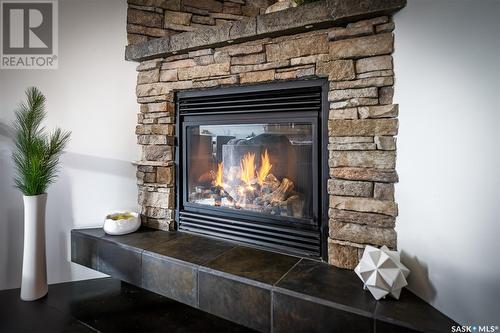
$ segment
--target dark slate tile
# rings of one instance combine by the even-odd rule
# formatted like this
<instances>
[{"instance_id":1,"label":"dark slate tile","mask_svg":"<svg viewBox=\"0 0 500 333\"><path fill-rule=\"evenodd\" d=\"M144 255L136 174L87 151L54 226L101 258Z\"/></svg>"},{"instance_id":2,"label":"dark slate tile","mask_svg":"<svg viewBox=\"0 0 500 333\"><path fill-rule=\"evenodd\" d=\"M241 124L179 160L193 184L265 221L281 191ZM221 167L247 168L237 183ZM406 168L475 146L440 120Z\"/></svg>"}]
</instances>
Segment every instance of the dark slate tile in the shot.
<instances>
[{"instance_id":1,"label":"dark slate tile","mask_svg":"<svg viewBox=\"0 0 500 333\"><path fill-rule=\"evenodd\" d=\"M186 233L180 233L184 236L166 242L155 245L147 249L148 254L155 256L164 256L198 265L206 263L214 259L223 253L235 246L231 243L211 238L185 234Z\"/></svg>"},{"instance_id":2,"label":"dark slate tile","mask_svg":"<svg viewBox=\"0 0 500 333\"><path fill-rule=\"evenodd\" d=\"M270 290L231 279L200 270L199 273L199 308L207 312L232 321L250 328L263 332L269 332L271 323L271 295Z\"/></svg>"},{"instance_id":3,"label":"dark slate tile","mask_svg":"<svg viewBox=\"0 0 500 333\"><path fill-rule=\"evenodd\" d=\"M157 245L177 238L183 235L177 232L171 232L158 230L150 228L142 227L137 231L133 233L124 235L119 235L115 236L106 234L101 238L104 240L119 244L123 246L128 246L140 249L146 249Z\"/></svg>"},{"instance_id":4,"label":"dark slate tile","mask_svg":"<svg viewBox=\"0 0 500 333\"><path fill-rule=\"evenodd\" d=\"M223 254L207 264L206 267L219 271L258 281L267 284L273 285L301 259L299 258L290 256L241 246L237 246Z\"/></svg>"},{"instance_id":5,"label":"dark slate tile","mask_svg":"<svg viewBox=\"0 0 500 333\"><path fill-rule=\"evenodd\" d=\"M103 229L101 228L88 228L86 229L75 229L71 230L71 233L79 234L96 238L100 238L106 235Z\"/></svg>"},{"instance_id":6,"label":"dark slate tile","mask_svg":"<svg viewBox=\"0 0 500 333\"><path fill-rule=\"evenodd\" d=\"M98 243L98 254L99 258L98 263L98 270L115 278L124 281L141 286L141 256L142 250L140 251L133 248L125 247L109 242L100 240Z\"/></svg>"},{"instance_id":7,"label":"dark slate tile","mask_svg":"<svg viewBox=\"0 0 500 333\"><path fill-rule=\"evenodd\" d=\"M198 307L197 288L197 270L194 266L181 263L177 261L173 261L162 258L152 256L148 254L143 254L142 259L142 287L146 289L170 298L195 307Z\"/></svg>"},{"instance_id":8,"label":"dark slate tile","mask_svg":"<svg viewBox=\"0 0 500 333\"><path fill-rule=\"evenodd\" d=\"M86 236L82 234L71 232L71 261L78 264L85 266L92 269L97 270L98 268L98 246L97 244L98 240L92 237Z\"/></svg>"},{"instance_id":9,"label":"dark slate tile","mask_svg":"<svg viewBox=\"0 0 500 333\"><path fill-rule=\"evenodd\" d=\"M20 301L20 289L11 289L13 290L0 291L0 302L2 310L0 312L0 332L10 333L27 332L50 333L58 332L83 333L96 332L89 328L77 320L67 313L62 312L47 304L47 297L31 302Z\"/></svg>"},{"instance_id":10,"label":"dark slate tile","mask_svg":"<svg viewBox=\"0 0 500 333\"><path fill-rule=\"evenodd\" d=\"M380 321L376 320L375 323L375 333L424 333L419 331L418 331L410 329L409 328L393 324L387 323ZM452 330L448 330L449 333Z\"/></svg>"},{"instance_id":11,"label":"dark slate tile","mask_svg":"<svg viewBox=\"0 0 500 333\"><path fill-rule=\"evenodd\" d=\"M251 330L162 296L117 280L109 278L66 283L49 286L48 302L51 306L69 314L98 331L108 333L139 332L143 333L156 332L193 332L197 333L214 332L250 332Z\"/></svg>"},{"instance_id":12,"label":"dark slate tile","mask_svg":"<svg viewBox=\"0 0 500 333\"><path fill-rule=\"evenodd\" d=\"M369 333L373 332L373 321L371 318L355 314L348 311L340 310L335 308L277 292L273 292L273 332L279 333L298 332L310 333L317 332L348 332Z\"/></svg>"},{"instance_id":13,"label":"dark slate tile","mask_svg":"<svg viewBox=\"0 0 500 333\"><path fill-rule=\"evenodd\" d=\"M407 327L416 331L429 332L450 332L451 326L458 324L443 314L408 290L404 288L398 301L390 298L380 300L377 305L375 312L375 318L380 322Z\"/></svg>"},{"instance_id":14,"label":"dark slate tile","mask_svg":"<svg viewBox=\"0 0 500 333\"><path fill-rule=\"evenodd\" d=\"M326 300L340 305L349 307L361 314L367 315L371 316L375 310L376 302L371 295L363 290L363 284L352 270L348 270L340 269L324 263L303 259L276 285L280 288L288 289L306 296L311 296Z\"/></svg>"}]
</instances>

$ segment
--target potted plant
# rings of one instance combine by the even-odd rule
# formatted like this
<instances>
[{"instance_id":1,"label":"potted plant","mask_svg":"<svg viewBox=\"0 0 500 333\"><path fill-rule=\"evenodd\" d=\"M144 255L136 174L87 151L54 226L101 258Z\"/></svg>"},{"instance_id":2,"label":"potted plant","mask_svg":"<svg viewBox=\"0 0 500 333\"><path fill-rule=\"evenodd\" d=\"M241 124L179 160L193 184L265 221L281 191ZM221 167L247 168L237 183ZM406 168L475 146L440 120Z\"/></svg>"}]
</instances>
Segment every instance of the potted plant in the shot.
<instances>
[{"instance_id":1,"label":"potted plant","mask_svg":"<svg viewBox=\"0 0 500 333\"><path fill-rule=\"evenodd\" d=\"M46 295L48 290L47 282L45 244L45 212L47 197L46 191L49 185L56 180L58 171L59 159L70 138L70 133L57 129L48 135L42 126L42 122L46 116L45 109L45 97L37 88L31 87L26 90L27 101L19 105L16 111L16 118L14 125L16 131L15 148L12 156L16 170L15 185L23 194L24 208L24 245L21 292L21 299L27 301L36 300Z\"/></svg>"}]
</instances>

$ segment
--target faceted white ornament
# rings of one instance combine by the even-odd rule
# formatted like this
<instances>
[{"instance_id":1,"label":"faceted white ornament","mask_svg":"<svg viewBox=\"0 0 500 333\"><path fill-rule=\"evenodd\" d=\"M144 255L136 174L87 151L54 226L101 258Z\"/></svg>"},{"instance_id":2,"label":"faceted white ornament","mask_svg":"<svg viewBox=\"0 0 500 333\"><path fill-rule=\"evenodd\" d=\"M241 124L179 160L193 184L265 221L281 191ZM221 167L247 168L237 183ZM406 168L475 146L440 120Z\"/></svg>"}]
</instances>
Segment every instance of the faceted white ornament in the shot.
<instances>
[{"instance_id":1,"label":"faceted white ornament","mask_svg":"<svg viewBox=\"0 0 500 333\"><path fill-rule=\"evenodd\" d=\"M364 288L369 290L377 301L389 294L399 300L401 289L407 285L407 278L410 272L408 268L403 265L400 261L400 256L398 252L389 250L385 245L380 249L367 245L360 261L354 271L364 283Z\"/></svg>"}]
</instances>

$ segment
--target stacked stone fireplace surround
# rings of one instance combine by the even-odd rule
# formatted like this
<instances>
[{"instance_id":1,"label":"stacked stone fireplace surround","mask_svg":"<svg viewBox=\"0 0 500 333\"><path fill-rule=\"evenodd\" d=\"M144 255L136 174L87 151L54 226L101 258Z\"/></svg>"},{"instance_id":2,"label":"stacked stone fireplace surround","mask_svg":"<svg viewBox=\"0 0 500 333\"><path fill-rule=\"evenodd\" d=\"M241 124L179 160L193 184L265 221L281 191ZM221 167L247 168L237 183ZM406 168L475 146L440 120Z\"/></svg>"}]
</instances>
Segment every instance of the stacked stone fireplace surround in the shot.
<instances>
[{"instance_id":1,"label":"stacked stone fireplace surround","mask_svg":"<svg viewBox=\"0 0 500 333\"><path fill-rule=\"evenodd\" d=\"M328 121L329 139L329 177L328 181L329 213L328 263L343 268L354 268L366 244L396 248L398 240L394 229L398 208L394 198L394 184L399 180L395 170L398 105L393 104L394 82L393 61L394 41L392 16L388 15L355 21L330 28L256 39L241 43L231 43L225 46L203 48L141 61L137 68L137 100L140 105L136 130L138 143L142 148L142 158L136 162L140 204L144 225L163 230L175 230L175 200L174 154L175 120L175 92L229 86L237 86L294 80L328 78L330 88L328 96L330 112ZM130 0L129 18L139 10L165 14L166 8L154 7L155 1L143 0ZM147 14L142 22L136 18L133 31L129 29L129 43L141 41L134 36L138 26L148 27ZM191 5L206 4L212 1L191 2ZM245 6L241 1L229 2ZM177 12L183 14L179 5ZM226 7L226 1L220 6Z\"/></svg>"}]
</instances>

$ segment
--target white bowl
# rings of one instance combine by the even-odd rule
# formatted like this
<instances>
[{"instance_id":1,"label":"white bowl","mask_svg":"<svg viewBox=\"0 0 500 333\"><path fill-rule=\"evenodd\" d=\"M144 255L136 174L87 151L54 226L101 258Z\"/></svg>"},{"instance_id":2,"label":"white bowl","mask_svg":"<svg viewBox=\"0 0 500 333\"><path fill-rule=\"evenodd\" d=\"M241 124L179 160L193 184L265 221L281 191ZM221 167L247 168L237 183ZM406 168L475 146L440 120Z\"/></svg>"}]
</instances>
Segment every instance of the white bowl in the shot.
<instances>
[{"instance_id":1,"label":"white bowl","mask_svg":"<svg viewBox=\"0 0 500 333\"><path fill-rule=\"evenodd\" d=\"M104 224L103 228L106 234L113 235L122 235L134 232L138 230L141 225L140 215L136 212L122 211L118 211L107 215ZM113 220L112 217L121 214L129 213L132 217L128 219L118 220Z\"/></svg>"}]
</instances>

